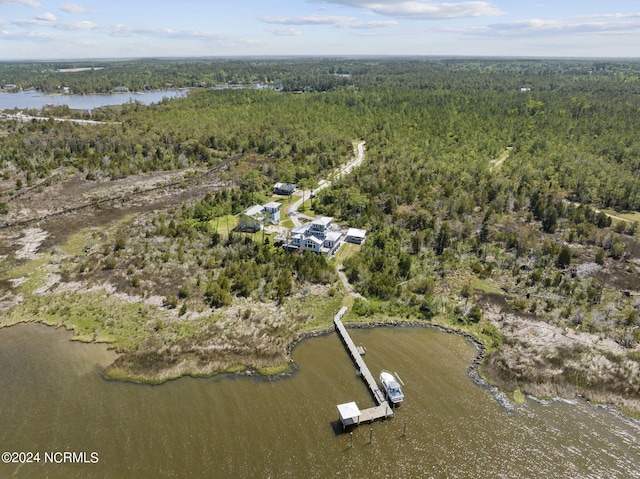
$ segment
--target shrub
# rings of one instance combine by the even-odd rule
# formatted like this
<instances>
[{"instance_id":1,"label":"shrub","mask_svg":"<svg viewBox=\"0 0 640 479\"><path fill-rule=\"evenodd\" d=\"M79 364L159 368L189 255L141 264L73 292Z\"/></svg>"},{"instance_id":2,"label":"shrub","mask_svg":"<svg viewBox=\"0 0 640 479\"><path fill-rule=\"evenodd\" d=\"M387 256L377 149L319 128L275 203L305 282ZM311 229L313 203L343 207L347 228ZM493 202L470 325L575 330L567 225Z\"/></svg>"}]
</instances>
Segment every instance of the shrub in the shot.
<instances>
[{"instance_id":1,"label":"shrub","mask_svg":"<svg viewBox=\"0 0 640 479\"><path fill-rule=\"evenodd\" d=\"M180 299L184 299L188 298L190 294L190 290L188 285L184 284L179 288L178 292L178 296Z\"/></svg>"},{"instance_id":2,"label":"shrub","mask_svg":"<svg viewBox=\"0 0 640 479\"><path fill-rule=\"evenodd\" d=\"M437 314L437 309L433 297L427 297L421 302L420 307L420 312L424 318L428 320L432 318Z\"/></svg>"},{"instance_id":3,"label":"shrub","mask_svg":"<svg viewBox=\"0 0 640 479\"><path fill-rule=\"evenodd\" d=\"M178 302L178 298L174 295L169 295L164 299L163 304L163 306L169 309L173 309L177 307Z\"/></svg>"},{"instance_id":4,"label":"shrub","mask_svg":"<svg viewBox=\"0 0 640 479\"><path fill-rule=\"evenodd\" d=\"M499 330L492 323L483 327L481 331L482 333L490 338L491 342L490 348L497 348L501 346L503 337Z\"/></svg>"},{"instance_id":5,"label":"shrub","mask_svg":"<svg viewBox=\"0 0 640 479\"><path fill-rule=\"evenodd\" d=\"M217 282L213 281L208 284L205 292L205 296L213 307L222 307L231 304L232 298L229 292L225 289L221 288Z\"/></svg>"},{"instance_id":6,"label":"shrub","mask_svg":"<svg viewBox=\"0 0 640 479\"><path fill-rule=\"evenodd\" d=\"M615 259L619 259L623 256L624 252L624 244L618 239L619 240L614 240L614 241L611 248L611 256Z\"/></svg>"},{"instance_id":7,"label":"shrub","mask_svg":"<svg viewBox=\"0 0 640 479\"><path fill-rule=\"evenodd\" d=\"M482 312L481 308L477 305L474 305L471 309L468 316L471 321L475 323L479 322L482 318Z\"/></svg>"},{"instance_id":8,"label":"shrub","mask_svg":"<svg viewBox=\"0 0 640 479\"><path fill-rule=\"evenodd\" d=\"M353 312L359 316L368 316L372 314L372 310L368 302L360 298L356 298L354 301L353 308L352 307Z\"/></svg>"},{"instance_id":9,"label":"shrub","mask_svg":"<svg viewBox=\"0 0 640 479\"><path fill-rule=\"evenodd\" d=\"M124 250L126 247L126 239L122 236L118 236L115 240L114 248L114 252L117 251Z\"/></svg>"},{"instance_id":10,"label":"shrub","mask_svg":"<svg viewBox=\"0 0 640 479\"><path fill-rule=\"evenodd\" d=\"M117 262L115 258L114 257L110 257L105 260L104 267L105 270L112 270L116 268Z\"/></svg>"},{"instance_id":11,"label":"shrub","mask_svg":"<svg viewBox=\"0 0 640 479\"><path fill-rule=\"evenodd\" d=\"M571 259L571 249L565 245L561 249L556 260L556 265L559 269L563 269L570 265Z\"/></svg>"}]
</instances>

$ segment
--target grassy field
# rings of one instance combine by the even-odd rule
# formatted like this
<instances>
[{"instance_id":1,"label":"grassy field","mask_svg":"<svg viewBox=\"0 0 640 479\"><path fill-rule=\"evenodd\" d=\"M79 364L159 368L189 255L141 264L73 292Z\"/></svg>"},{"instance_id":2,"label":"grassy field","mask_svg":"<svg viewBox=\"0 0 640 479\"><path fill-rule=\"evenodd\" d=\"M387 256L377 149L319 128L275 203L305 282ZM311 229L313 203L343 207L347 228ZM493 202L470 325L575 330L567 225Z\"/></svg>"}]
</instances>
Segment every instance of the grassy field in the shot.
<instances>
[{"instance_id":1,"label":"grassy field","mask_svg":"<svg viewBox=\"0 0 640 479\"><path fill-rule=\"evenodd\" d=\"M607 214L613 216L617 217L622 218L630 222L640 222L640 212L617 212L614 210L604 209L600 211L602 211Z\"/></svg>"}]
</instances>

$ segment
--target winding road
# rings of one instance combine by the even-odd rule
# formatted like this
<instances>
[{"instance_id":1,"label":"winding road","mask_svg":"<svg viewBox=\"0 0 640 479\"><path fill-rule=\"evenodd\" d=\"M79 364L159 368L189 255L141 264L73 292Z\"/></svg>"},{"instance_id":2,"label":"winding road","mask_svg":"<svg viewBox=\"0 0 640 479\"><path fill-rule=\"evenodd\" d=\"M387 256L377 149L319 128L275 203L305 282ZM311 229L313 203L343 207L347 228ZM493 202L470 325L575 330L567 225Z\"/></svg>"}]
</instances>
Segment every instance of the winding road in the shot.
<instances>
[{"instance_id":1,"label":"winding road","mask_svg":"<svg viewBox=\"0 0 640 479\"><path fill-rule=\"evenodd\" d=\"M285 214L290 217L295 227L302 225L301 224L298 218L298 210L304 200L316 195L322 190L332 185L332 180L324 179L319 181L317 189L311 190L302 190L296 194L301 197L285 209ZM336 169L330 176L332 179L338 179L350 173L355 168L362 164L365 158L364 150L365 141L361 141L354 147L354 153L357 152L356 156L345 164Z\"/></svg>"}]
</instances>

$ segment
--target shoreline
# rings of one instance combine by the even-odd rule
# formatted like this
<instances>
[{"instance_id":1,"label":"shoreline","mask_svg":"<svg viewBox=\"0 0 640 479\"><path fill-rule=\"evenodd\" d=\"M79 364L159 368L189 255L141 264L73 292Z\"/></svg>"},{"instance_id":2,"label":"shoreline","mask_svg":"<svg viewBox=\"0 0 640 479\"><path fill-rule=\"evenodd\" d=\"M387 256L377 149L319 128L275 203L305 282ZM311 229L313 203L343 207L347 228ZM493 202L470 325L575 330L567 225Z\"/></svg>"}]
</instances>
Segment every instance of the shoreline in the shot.
<instances>
[{"instance_id":1,"label":"shoreline","mask_svg":"<svg viewBox=\"0 0 640 479\"><path fill-rule=\"evenodd\" d=\"M273 366L274 370L286 367L284 371L273 374L260 373L260 368L238 365L225 370L209 372L188 371L174 376L160 377L145 377L128 374L124 370L116 369L123 374L107 375L107 371L114 363L104 367L100 376L107 381L120 381L143 385L159 386L165 383L185 377L197 378L208 378L221 375L254 377L259 380L271 381L291 377L297 371L297 364L292 358L293 351L302 341L332 334L336 329L332 326L300 333L286 349L287 362ZM487 391L502 409L510 413L526 406L526 402L521 404L508 397L508 393L490 382L490 378L483 376L480 369L486 354L486 346L477 338L468 332L454 329L438 323L429 323L418 320L401 320L393 319L389 321L376 320L371 322L361 321L346 322L345 326L350 329L370 329L382 327L413 327L434 328L444 333L459 336L475 347L477 353L467 368L467 375L474 385ZM578 401L585 401L591 408L605 409L620 419L640 426L640 419L633 416L637 411L630 411L631 414L626 414L615 405L595 403L583 394L577 394L572 398L557 396L543 398L524 392L524 398L543 405L559 402L574 404ZM57 329L62 328L72 334L70 340L86 344L106 345L108 350L118 355L116 359L124 354L116 352L112 343L75 335L75 329L64 324L46 322L37 318L0 326L0 330L21 324L40 325Z\"/></svg>"}]
</instances>

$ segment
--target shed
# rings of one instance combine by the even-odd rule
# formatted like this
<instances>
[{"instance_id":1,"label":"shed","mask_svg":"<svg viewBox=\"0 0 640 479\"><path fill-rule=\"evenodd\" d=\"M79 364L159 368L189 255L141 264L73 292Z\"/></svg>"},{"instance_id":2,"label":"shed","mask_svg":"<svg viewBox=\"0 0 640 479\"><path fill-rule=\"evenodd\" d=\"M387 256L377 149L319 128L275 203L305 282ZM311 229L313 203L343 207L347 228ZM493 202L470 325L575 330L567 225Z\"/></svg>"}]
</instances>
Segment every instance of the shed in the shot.
<instances>
[{"instance_id":1,"label":"shed","mask_svg":"<svg viewBox=\"0 0 640 479\"><path fill-rule=\"evenodd\" d=\"M275 194L284 195L292 195L297 189L297 185L295 184L283 183L279 182L274 184L274 192Z\"/></svg>"},{"instance_id":2,"label":"shed","mask_svg":"<svg viewBox=\"0 0 640 479\"><path fill-rule=\"evenodd\" d=\"M345 241L356 244L361 244L364 242L366 235L366 230L359 229L355 228L349 228L346 236Z\"/></svg>"}]
</instances>

